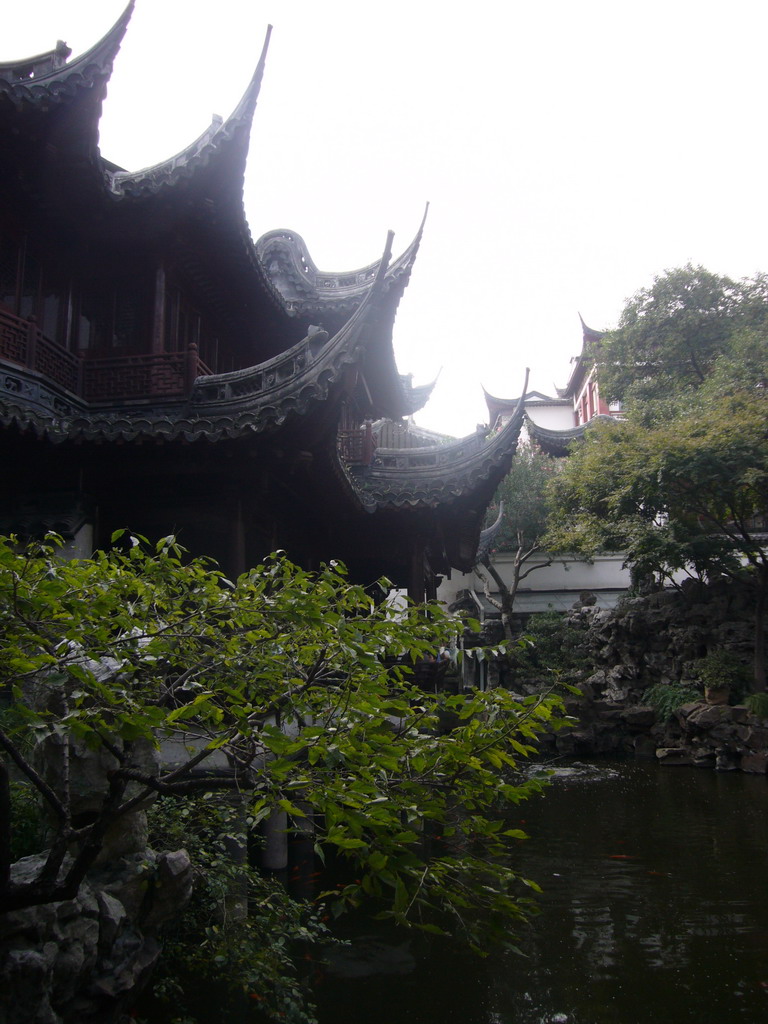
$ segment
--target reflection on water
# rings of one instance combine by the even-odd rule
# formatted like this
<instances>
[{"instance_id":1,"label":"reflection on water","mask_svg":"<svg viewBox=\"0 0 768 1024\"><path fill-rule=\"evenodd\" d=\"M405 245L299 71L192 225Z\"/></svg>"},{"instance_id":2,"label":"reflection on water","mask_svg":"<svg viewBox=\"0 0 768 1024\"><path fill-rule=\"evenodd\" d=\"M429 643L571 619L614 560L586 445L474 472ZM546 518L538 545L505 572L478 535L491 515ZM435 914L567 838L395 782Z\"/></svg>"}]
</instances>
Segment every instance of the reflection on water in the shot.
<instances>
[{"instance_id":1,"label":"reflection on water","mask_svg":"<svg viewBox=\"0 0 768 1024\"><path fill-rule=\"evenodd\" d=\"M317 988L322 1024L435 1024L454 1021L463 1024L724 1024L735 1020L751 1024L768 1018L768 887L765 880L768 851L768 783L765 778L631 763L604 765L558 765L546 796L516 810L516 819L532 836L519 853L522 872L542 883L541 911L520 943L527 957L503 956L482 960L417 935L404 942L402 933L373 932L369 922L365 927L365 970L327 971Z\"/></svg>"},{"instance_id":2,"label":"reflection on water","mask_svg":"<svg viewBox=\"0 0 768 1024\"><path fill-rule=\"evenodd\" d=\"M392 929L368 920L342 920L350 945L329 954L327 966L312 968L321 1024L757 1024L768 1019L768 780L764 777L681 768L659 768L653 763L602 764L556 763L547 795L516 808L509 824L523 827L532 837L517 850L520 872L543 885L539 914L520 940L526 957L507 955L480 959L442 940ZM221 994L208 985L196 994L199 1020L207 1024L254 1024L258 1015L249 1007L222 1009ZM168 1024L168 1016L151 1018L155 1024Z\"/></svg>"}]
</instances>

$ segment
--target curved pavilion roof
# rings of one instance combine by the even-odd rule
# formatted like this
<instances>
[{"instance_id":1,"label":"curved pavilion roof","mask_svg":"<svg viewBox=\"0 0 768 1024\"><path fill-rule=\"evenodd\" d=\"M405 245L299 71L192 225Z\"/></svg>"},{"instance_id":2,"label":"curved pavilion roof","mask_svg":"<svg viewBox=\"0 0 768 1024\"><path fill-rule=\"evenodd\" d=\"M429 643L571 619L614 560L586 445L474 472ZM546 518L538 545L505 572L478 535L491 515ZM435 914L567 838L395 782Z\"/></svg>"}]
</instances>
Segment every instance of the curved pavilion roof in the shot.
<instances>
[{"instance_id":1,"label":"curved pavilion roof","mask_svg":"<svg viewBox=\"0 0 768 1024\"><path fill-rule=\"evenodd\" d=\"M547 429L535 423L530 417L526 416L526 428L530 438L545 452L554 457L562 457L568 455L573 443L582 439L586 430L590 429L593 424L600 422L617 423L615 417L609 415L601 414L593 417L588 422L569 429L559 430Z\"/></svg>"},{"instance_id":2,"label":"curved pavilion roof","mask_svg":"<svg viewBox=\"0 0 768 1024\"><path fill-rule=\"evenodd\" d=\"M415 506L436 506L442 503L450 503L471 491L478 484L484 485L493 477L495 481L491 493L510 468L523 420L521 409L497 434L489 437L484 429L452 442L419 448L395 449L377 448L371 467L355 468L354 483L366 510Z\"/></svg>"},{"instance_id":3,"label":"curved pavilion roof","mask_svg":"<svg viewBox=\"0 0 768 1024\"><path fill-rule=\"evenodd\" d=\"M557 388L558 396L572 400L579 392L586 376L594 363L595 353L605 335L604 331L599 331L588 326L580 313L579 318L582 330L582 348L580 354L571 360L571 371L568 382L564 388Z\"/></svg>"},{"instance_id":4,"label":"curved pavilion roof","mask_svg":"<svg viewBox=\"0 0 768 1024\"><path fill-rule=\"evenodd\" d=\"M379 272L359 306L344 326L332 339L326 331L316 330L282 354L246 369L197 377L189 397L133 406L123 403L119 408L95 406L64 391L27 378L23 372L5 381L5 400L0 402L0 422L7 426L13 424L57 443L76 440L133 440L140 438L199 440L215 441L262 433L281 426L288 420L310 414L314 406L325 402L334 391L340 391L350 367L364 373L371 350L381 346L381 331L387 332L386 308L393 298L385 286L388 253L384 253ZM397 400L411 412L426 400L424 389L411 389L409 378L396 377ZM381 404L387 404L386 382L372 380L367 392L379 385ZM393 408L391 415L401 415Z\"/></svg>"},{"instance_id":5,"label":"curved pavilion roof","mask_svg":"<svg viewBox=\"0 0 768 1024\"><path fill-rule=\"evenodd\" d=\"M239 195L242 196L242 185L249 145L251 128L262 81L272 28L268 26L261 54L252 77L238 105L226 120L215 115L211 124L198 138L179 153L155 165L133 172L116 169L108 177L111 190L119 198L152 195L164 188L177 188L181 179L190 177L219 162L225 163L227 175L239 185Z\"/></svg>"},{"instance_id":6,"label":"curved pavilion roof","mask_svg":"<svg viewBox=\"0 0 768 1024\"><path fill-rule=\"evenodd\" d=\"M483 387L484 397L488 411L489 417L488 421L491 427L495 426L500 418L514 414L521 400L527 407L529 405L534 408L548 406L565 407L570 408L572 404L568 399L549 396L537 391L528 391L522 396L507 399L494 396Z\"/></svg>"},{"instance_id":7,"label":"curved pavilion roof","mask_svg":"<svg viewBox=\"0 0 768 1024\"><path fill-rule=\"evenodd\" d=\"M521 403L500 432L490 435L480 427L475 433L456 441L420 448L396 449L377 448L371 466L346 466L346 473L355 495L363 508L384 523L395 514L417 514L429 509L437 518L441 542L439 550L431 549L430 558L437 571L448 572L452 567L468 573L474 565L486 508L501 481L511 468L524 416L524 410Z\"/></svg>"},{"instance_id":8,"label":"curved pavilion roof","mask_svg":"<svg viewBox=\"0 0 768 1024\"><path fill-rule=\"evenodd\" d=\"M327 316L329 311L349 313L359 301L377 274L379 261L349 272L327 272L319 270L312 259L304 241L296 232L279 229L263 234L256 244L257 256L271 283L279 295L284 308L292 315L300 314L319 317ZM408 281L421 241L428 210L428 203L418 232L408 247L392 264L388 272L391 281L404 284Z\"/></svg>"},{"instance_id":9,"label":"curved pavilion roof","mask_svg":"<svg viewBox=\"0 0 768 1024\"><path fill-rule=\"evenodd\" d=\"M68 48L62 42L48 54L0 65L0 124L4 137L20 140L0 160L12 169L5 178L14 180L13 160L33 169L25 178L26 200L67 226L76 223L79 236L91 230L100 235L175 245L176 257L224 317L235 318L239 337L247 339L258 316L273 326L260 333L261 357L242 360L251 379L269 377L274 359L297 370L292 378L280 377L283 390L308 388L304 377L312 360L300 364L294 350L303 327L308 337L312 324L320 324L339 344L359 335L359 324L346 327L383 269L377 302L378 329L364 331L365 351L356 343L374 416L404 417L421 408L431 394L431 385L416 388L397 371L391 339L392 322L418 251L424 221L406 251L392 262L377 260L363 270L342 274L319 273L297 233L271 232L255 246L243 210L243 183L251 130L271 33L269 28L254 72L240 102L227 120L217 118L200 137L172 158L132 173L105 162L98 150L98 122L109 76L134 6L132 0L113 27L90 51L67 64ZM303 282L300 302L287 299L281 274L274 275L274 244L305 253L313 285ZM281 421L284 408L306 404L304 399L280 400L276 411L271 396L256 387L250 391L251 404L265 402L264 410L252 410L258 421ZM64 152L56 152L53 166L44 148L53 123L65 113L64 123L77 122L79 131L67 134ZM107 425L106 414L83 411L76 421L91 418L89 433L116 430L115 422L134 422L135 416L122 410ZM206 404L195 397L187 416L175 408L171 421L178 424L193 420ZM34 416L37 429L60 434L64 427L49 428L39 407ZM224 393L229 385L211 383L204 393ZM144 416L144 431L150 430L150 417Z\"/></svg>"},{"instance_id":10,"label":"curved pavilion roof","mask_svg":"<svg viewBox=\"0 0 768 1024\"><path fill-rule=\"evenodd\" d=\"M241 308L241 323L260 315L273 342L266 356L237 370L197 378L188 395L92 404L39 373L20 366L4 374L0 389L0 423L72 450L80 444L163 442L243 442L279 432L318 447L319 438L334 438L343 395L355 394L372 415L396 419L413 413L427 401L433 385L414 388L397 370L392 347L392 323L419 248L424 222L403 254L391 262L391 236L382 259L348 273L327 273L316 268L300 235L284 230L269 232L253 244L241 201L251 127L266 59L269 31L253 75L238 106L226 120L217 119L198 139L172 158L131 173L104 160L98 149L98 122L110 73L134 6L131 0L112 29L87 53L68 63L65 43L40 56L0 65L0 131L13 142L0 151L0 169L10 193L64 230L76 226L79 237L118 238L153 244L175 235L178 224L186 232L174 255L188 261L190 275L200 289L228 288L229 305ZM489 439L480 432L458 441L407 451L378 449L370 466L347 465L335 447L324 455L356 509L373 514L395 550L402 549L402 528L392 529L393 514L419 515L418 533L429 537L430 559L437 568L471 568L486 504L511 464L523 415L521 406L503 430ZM16 165L30 174L14 175Z\"/></svg>"},{"instance_id":11,"label":"curved pavilion roof","mask_svg":"<svg viewBox=\"0 0 768 1024\"><path fill-rule=\"evenodd\" d=\"M100 41L82 55L67 64L71 50L61 40L53 50L19 61L0 63L0 96L19 110L29 106L47 114L57 107L69 104L75 97L84 97L87 103L97 109L97 117L104 98L114 62L134 8L134 0L130 1L114 25Z\"/></svg>"}]
</instances>

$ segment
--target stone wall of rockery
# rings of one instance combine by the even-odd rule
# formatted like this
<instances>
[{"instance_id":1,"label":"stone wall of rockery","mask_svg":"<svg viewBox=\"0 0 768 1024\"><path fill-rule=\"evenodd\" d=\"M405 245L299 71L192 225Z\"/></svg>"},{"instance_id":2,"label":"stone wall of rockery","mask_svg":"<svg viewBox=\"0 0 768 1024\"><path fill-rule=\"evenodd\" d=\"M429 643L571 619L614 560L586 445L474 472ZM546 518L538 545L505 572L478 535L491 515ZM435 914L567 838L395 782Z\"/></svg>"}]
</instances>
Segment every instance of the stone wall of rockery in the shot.
<instances>
[{"instance_id":1,"label":"stone wall of rockery","mask_svg":"<svg viewBox=\"0 0 768 1024\"><path fill-rule=\"evenodd\" d=\"M707 586L690 580L679 589L662 590L639 597L626 597L615 610L601 610L589 605L586 593L567 614L570 642L576 645L583 667L571 677L583 695L567 697L567 710L575 720L574 727L551 736L546 743L550 751L570 755L628 755L654 758L664 765L686 765L764 774L768 771L768 720L750 713L743 702L745 691L705 692L699 673L702 660L714 652L725 652L728 660L748 677L753 655L755 631L755 595L748 587L723 580ZM648 699L649 690L664 684L699 691L667 716L657 711ZM514 679L513 687L529 690L537 684L534 679Z\"/></svg>"}]
</instances>

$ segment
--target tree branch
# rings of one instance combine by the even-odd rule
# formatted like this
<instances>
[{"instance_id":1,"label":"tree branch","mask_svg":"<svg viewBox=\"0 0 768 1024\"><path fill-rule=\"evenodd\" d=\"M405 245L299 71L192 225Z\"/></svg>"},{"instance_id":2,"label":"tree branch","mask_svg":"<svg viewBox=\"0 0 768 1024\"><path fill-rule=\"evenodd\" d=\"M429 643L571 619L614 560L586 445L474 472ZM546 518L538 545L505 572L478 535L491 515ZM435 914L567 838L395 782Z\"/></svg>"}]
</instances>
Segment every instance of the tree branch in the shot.
<instances>
[{"instance_id":1,"label":"tree branch","mask_svg":"<svg viewBox=\"0 0 768 1024\"><path fill-rule=\"evenodd\" d=\"M0 743L20 770L30 781L50 806L60 822L67 823L69 819L68 811L51 788L20 752L4 731L0 729Z\"/></svg>"}]
</instances>

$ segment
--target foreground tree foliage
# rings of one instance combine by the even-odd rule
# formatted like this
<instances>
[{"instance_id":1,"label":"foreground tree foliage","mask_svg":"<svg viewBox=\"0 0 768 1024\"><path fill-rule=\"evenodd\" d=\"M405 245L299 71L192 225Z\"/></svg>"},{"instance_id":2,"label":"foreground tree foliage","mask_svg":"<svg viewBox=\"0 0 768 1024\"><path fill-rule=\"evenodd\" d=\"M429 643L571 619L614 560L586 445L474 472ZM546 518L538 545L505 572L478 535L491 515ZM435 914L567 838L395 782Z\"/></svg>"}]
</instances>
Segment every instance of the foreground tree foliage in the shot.
<instances>
[{"instance_id":1,"label":"foreground tree foliage","mask_svg":"<svg viewBox=\"0 0 768 1024\"><path fill-rule=\"evenodd\" d=\"M7 796L8 760L39 794L52 824L51 846L39 878L21 885L11 881L7 814L2 816L0 891L4 911L73 897L96 859L108 831L126 814L159 797L182 801L219 791L240 794L249 829L287 814L287 830L314 831L316 855L350 860L349 881L325 896L336 910L372 898L376 910L401 922L464 936L476 949L483 950L495 927L501 935L525 914L525 881L511 868L507 854L523 833L505 826L504 811L541 787L516 774L518 759L531 753L540 730L561 725L562 702L553 694L519 700L503 690L455 695L423 692L414 679L413 667L454 638L463 625L434 605L398 610L348 582L340 564L308 574L278 554L232 583L206 560L188 560L171 537L152 550L128 535L114 538L119 547L86 560L62 561L53 540L25 550L6 540L0 546L0 678L6 703L0 735L3 801ZM66 756L55 781L44 775L35 751L53 736L69 751L79 745L103 753L109 762L98 812L84 822L76 818ZM168 740L182 740L189 755L181 766L147 768L146 750ZM213 756L226 755L227 771L206 772Z\"/></svg>"},{"instance_id":2,"label":"foreground tree foliage","mask_svg":"<svg viewBox=\"0 0 768 1024\"><path fill-rule=\"evenodd\" d=\"M670 581L682 572L706 581L723 574L755 589L754 690L765 689L765 616L768 603L768 551L765 543L768 488L768 302L763 279L738 285L690 266L657 279L653 288L634 297L623 314L620 328L609 336L600 358L600 381L608 379L610 396L624 400L627 414L622 422L594 424L568 460L555 485L555 511L547 542L556 548L569 547L589 554L599 550L624 550L637 582Z\"/></svg>"}]
</instances>

